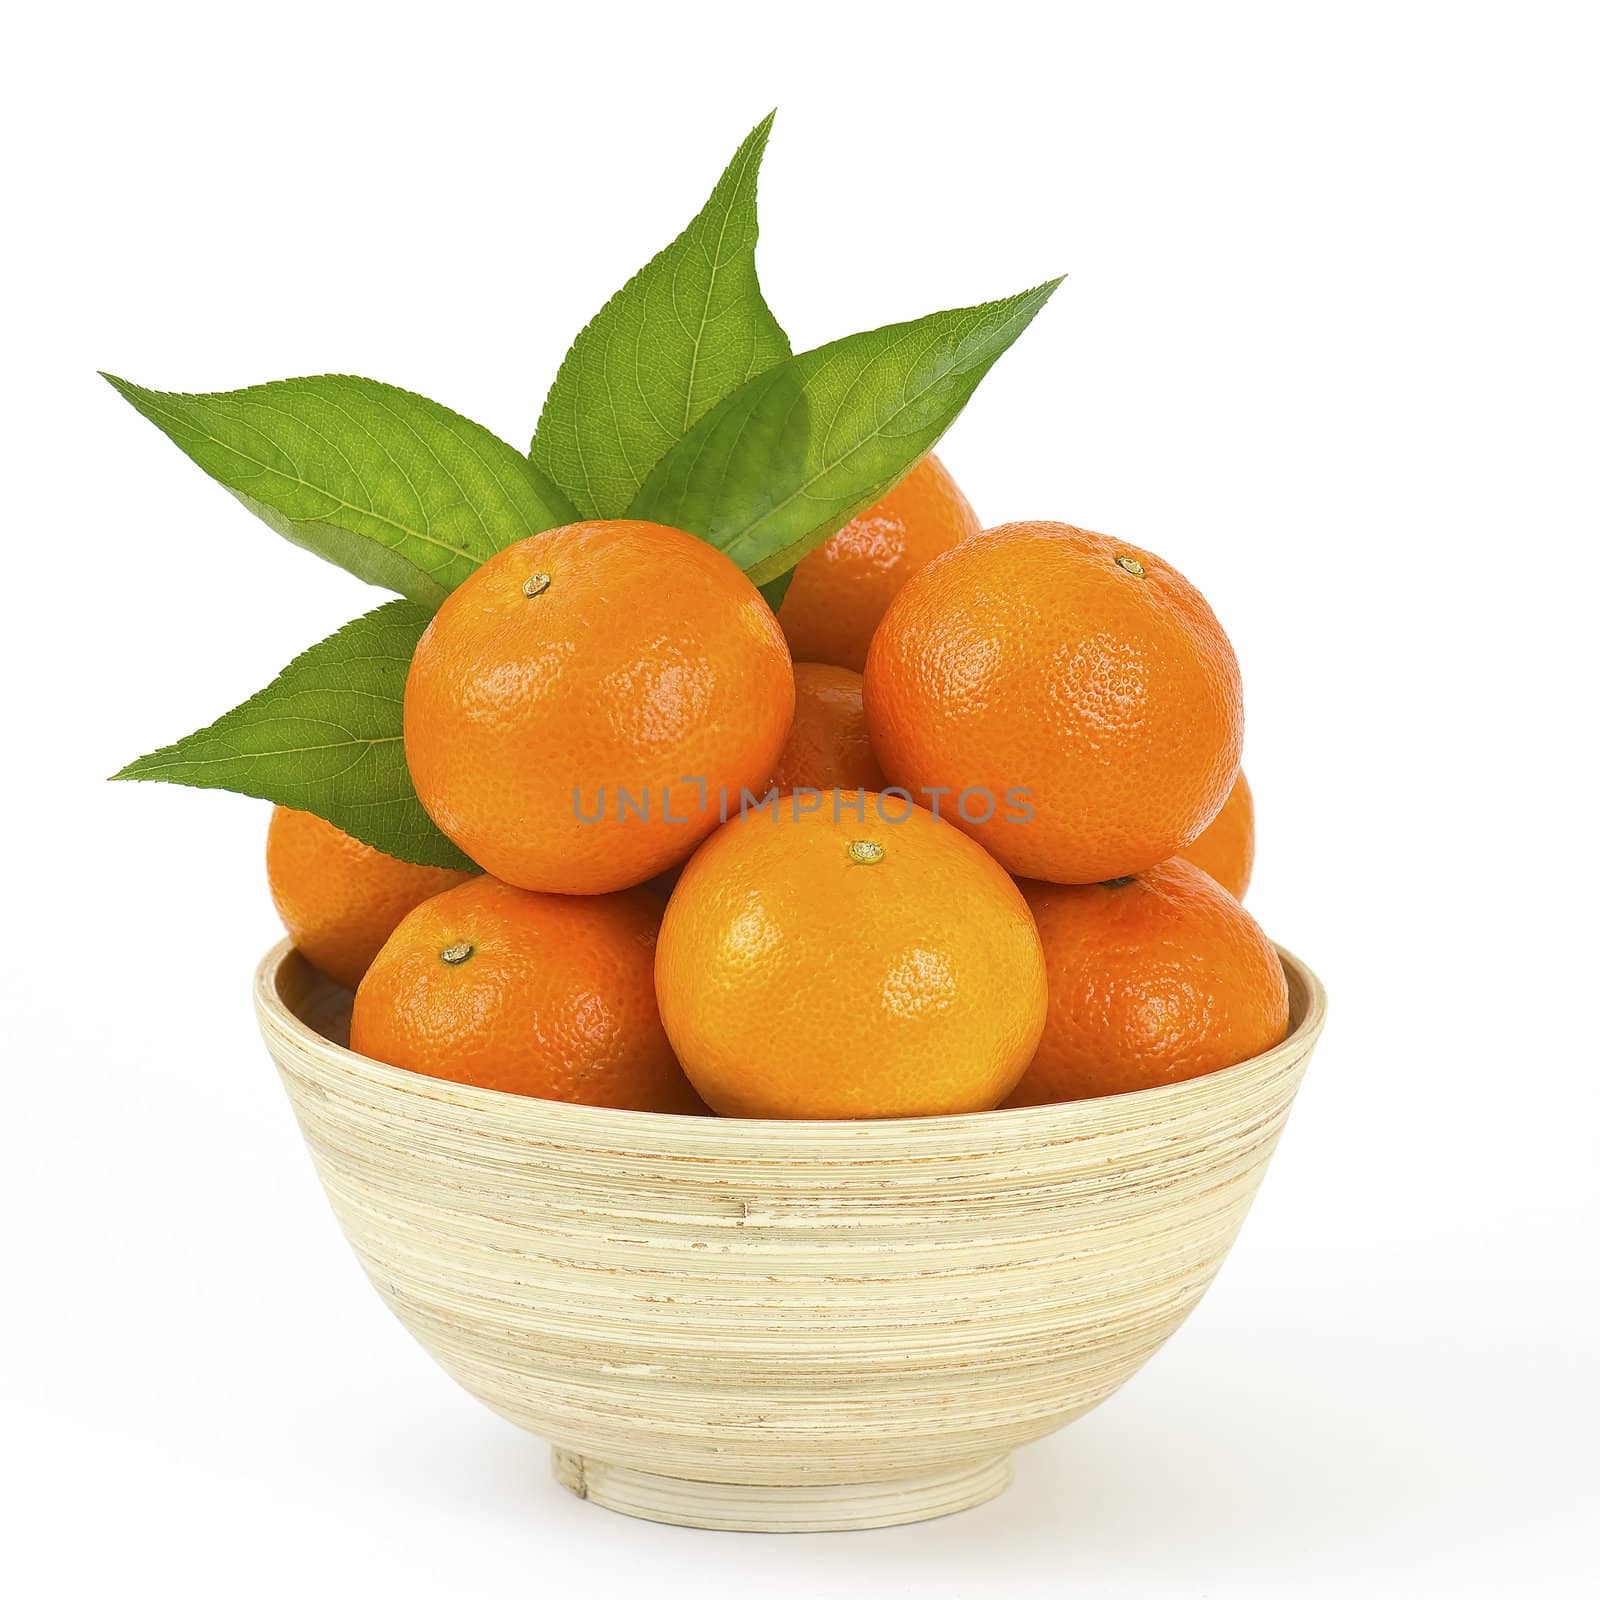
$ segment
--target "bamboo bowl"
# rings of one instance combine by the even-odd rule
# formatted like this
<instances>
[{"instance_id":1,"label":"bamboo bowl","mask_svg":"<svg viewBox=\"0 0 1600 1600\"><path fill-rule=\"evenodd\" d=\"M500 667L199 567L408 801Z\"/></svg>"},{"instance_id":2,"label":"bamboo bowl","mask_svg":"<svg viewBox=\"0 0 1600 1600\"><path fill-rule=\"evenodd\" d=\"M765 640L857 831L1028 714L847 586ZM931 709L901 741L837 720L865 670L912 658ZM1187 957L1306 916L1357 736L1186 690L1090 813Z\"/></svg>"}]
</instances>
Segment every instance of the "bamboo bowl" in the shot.
<instances>
[{"instance_id":1,"label":"bamboo bowl","mask_svg":"<svg viewBox=\"0 0 1600 1600\"><path fill-rule=\"evenodd\" d=\"M775 1532L859 1528L915 1521L982 1503L1008 1484L1010 1450L1079 1417L1122 1385L1174 1331L1216 1274L1258 1187L1322 1024L1326 997L1310 969L1281 951L1291 995L1291 1036L1277 1049L1215 1075L1128 1096L983 1114L859 1123L722 1120L593 1109L475 1089L384 1066L343 1049L351 999L283 942L261 962L255 988L258 1019L336 1216L375 1289L442 1367L496 1413L553 1442L556 1477L578 1495L634 1516L694 1526Z\"/></svg>"}]
</instances>

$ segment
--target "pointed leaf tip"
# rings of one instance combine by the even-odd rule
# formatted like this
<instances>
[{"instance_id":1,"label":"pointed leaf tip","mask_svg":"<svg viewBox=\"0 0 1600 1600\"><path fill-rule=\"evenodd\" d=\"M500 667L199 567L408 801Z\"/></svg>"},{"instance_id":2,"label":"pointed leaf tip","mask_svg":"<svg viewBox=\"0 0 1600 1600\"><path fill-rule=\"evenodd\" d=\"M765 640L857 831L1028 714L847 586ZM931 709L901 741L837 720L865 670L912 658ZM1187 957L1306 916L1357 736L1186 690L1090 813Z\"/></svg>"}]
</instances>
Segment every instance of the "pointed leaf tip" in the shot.
<instances>
[{"instance_id":1,"label":"pointed leaf tip","mask_svg":"<svg viewBox=\"0 0 1600 1600\"><path fill-rule=\"evenodd\" d=\"M1057 279L1011 297L863 332L786 360L753 378L708 413L655 467L628 513L693 531L732 557L758 586L769 586L811 550L893 487L941 437L992 365L1027 327L1056 286Z\"/></svg>"},{"instance_id":2,"label":"pointed leaf tip","mask_svg":"<svg viewBox=\"0 0 1600 1600\"><path fill-rule=\"evenodd\" d=\"M520 453L478 424L418 394L360 377L336 374L293 379L225 393L197 394L155 392L106 373L107 381L190 458L278 533L365 580L434 607L488 557L518 539L570 520L570 510Z\"/></svg>"},{"instance_id":3,"label":"pointed leaf tip","mask_svg":"<svg viewBox=\"0 0 1600 1600\"><path fill-rule=\"evenodd\" d=\"M790 354L789 341L761 295L755 264L758 173L776 109L747 134L696 218L601 308L571 346L546 397L529 457L585 517L621 516L654 466L721 397Z\"/></svg>"},{"instance_id":4,"label":"pointed leaf tip","mask_svg":"<svg viewBox=\"0 0 1600 1600\"><path fill-rule=\"evenodd\" d=\"M163 782L229 790L315 813L365 843L401 859L427 865L471 868L473 864L438 830L416 796L403 750L403 690L415 645L432 617L427 608L395 599L342 628L291 661L271 684L205 728L127 765L113 779Z\"/></svg>"}]
</instances>

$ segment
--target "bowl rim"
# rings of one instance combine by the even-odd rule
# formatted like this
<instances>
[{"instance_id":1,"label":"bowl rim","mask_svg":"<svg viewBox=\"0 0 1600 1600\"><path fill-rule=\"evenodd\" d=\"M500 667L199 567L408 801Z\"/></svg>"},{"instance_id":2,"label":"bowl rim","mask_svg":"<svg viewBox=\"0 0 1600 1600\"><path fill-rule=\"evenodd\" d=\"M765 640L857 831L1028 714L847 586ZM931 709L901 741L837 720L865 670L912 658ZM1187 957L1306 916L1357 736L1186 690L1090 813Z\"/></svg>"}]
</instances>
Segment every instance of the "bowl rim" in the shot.
<instances>
[{"instance_id":1,"label":"bowl rim","mask_svg":"<svg viewBox=\"0 0 1600 1600\"><path fill-rule=\"evenodd\" d=\"M1068 1132L1075 1122L1091 1123L1103 1117L1108 1107L1145 1109L1154 1120L1181 1110L1186 1100L1208 1098L1246 1075L1268 1073L1290 1059L1307 1055L1323 1029L1327 1007L1326 990L1307 963L1274 942L1293 996L1297 989L1304 994L1304 1012L1284 1040L1270 1050L1218 1071L1173 1083L1115 1095L978 1112L872 1119L793 1119L731 1118L579 1105L435 1078L379 1062L343 1047L302 1020L282 998L277 980L290 959L304 960L287 936L269 949L256 968L253 987L258 1020L286 1034L326 1068L337 1068L394 1091L504 1114L534 1115L580 1136L586 1128L598 1134L625 1118L633 1129L648 1124L685 1133L750 1129L749 1138L771 1141L777 1129L801 1136L807 1131L880 1129L884 1134L916 1132L920 1138L943 1131L974 1132L998 1118L1013 1132L1045 1121Z\"/></svg>"}]
</instances>

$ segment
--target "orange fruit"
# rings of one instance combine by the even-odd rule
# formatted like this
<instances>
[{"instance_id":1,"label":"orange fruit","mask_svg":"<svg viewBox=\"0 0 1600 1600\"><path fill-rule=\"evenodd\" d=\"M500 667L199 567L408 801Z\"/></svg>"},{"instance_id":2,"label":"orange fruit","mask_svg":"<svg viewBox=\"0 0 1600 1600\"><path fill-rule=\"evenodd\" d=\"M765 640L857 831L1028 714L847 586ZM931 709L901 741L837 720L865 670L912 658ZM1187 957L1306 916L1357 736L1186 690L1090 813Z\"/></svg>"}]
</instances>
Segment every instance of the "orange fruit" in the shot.
<instances>
[{"instance_id":1,"label":"orange fruit","mask_svg":"<svg viewBox=\"0 0 1600 1600\"><path fill-rule=\"evenodd\" d=\"M761 595L728 557L686 532L641 521L581 522L524 539L491 558L447 598L417 645L404 696L405 751L418 796L441 829L475 861L502 880L527 889L589 895L638 884L687 857L721 819L723 793L735 809L742 789L764 787L787 735L795 701L792 669L781 631Z\"/></svg>"},{"instance_id":2,"label":"orange fruit","mask_svg":"<svg viewBox=\"0 0 1600 1600\"><path fill-rule=\"evenodd\" d=\"M1251 877L1255 842L1253 796L1241 769L1222 808L1200 836L1179 853L1180 857L1201 868L1239 900L1243 899Z\"/></svg>"},{"instance_id":3,"label":"orange fruit","mask_svg":"<svg viewBox=\"0 0 1600 1600\"><path fill-rule=\"evenodd\" d=\"M1186 861L1171 860L1129 879L1094 885L1022 884L1045 951L1049 993L1048 1016L1038 1050L1006 1105L1019 1106L1123 1093L1189 1079L1230 1066L1273 1048L1288 1035L1288 987L1277 954L1253 917L1209 875Z\"/></svg>"},{"instance_id":4,"label":"orange fruit","mask_svg":"<svg viewBox=\"0 0 1600 1600\"><path fill-rule=\"evenodd\" d=\"M1228 639L1200 593L1165 561L1130 545L1060 523L1018 522L986 531L930 562L897 595L873 641L865 676L865 706L874 749L887 776L919 800L939 789L950 795L940 812L981 842L1014 874L1062 883L1095 882L1136 873L1178 853L1199 836L1222 806L1239 767L1243 720L1238 667Z\"/></svg>"},{"instance_id":5,"label":"orange fruit","mask_svg":"<svg viewBox=\"0 0 1600 1600\"><path fill-rule=\"evenodd\" d=\"M976 514L938 458L929 453L895 488L796 565L777 614L796 660L829 663L862 672L872 636L893 597L911 574L982 527Z\"/></svg>"},{"instance_id":6,"label":"orange fruit","mask_svg":"<svg viewBox=\"0 0 1600 1600\"><path fill-rule=\"evenodd\" d=\"M471 879L469 873L401 861L361 842L312 813L275 806L268 826L266 858L269 887L275 908L298 951L316 967L350 989L357 986L375 956L403 917L422 900Z\"/></svg>"},{"instance_id":7,"label":"orange fruit","mask_svg":"<svg viewBox=\"0 0 1600 1600\"><path fill-rule=\"evenodd\" d=\"M862 1118L916 1116L990 1109L1015 1085L1037 1043L1045 1012L1044 968L1037 935L1019 889L991 858L960 832L893 797L860 795L797 815L788 796L772 809L739 816L713 835L688 864L667 907L657 952L656 987L664 1024L688 1076L706 1102L723 1115L775 1118Z\"/></svg>"},{"instance_id":8,"label":"orange fruit","mask_svg":"<svg viewBox=\"0 0 1600 1600\"><path fill-rule=\"evenodd\" d=\"M585 898L526 892L484 875L420 905L405 918L378 955L356 993L350 1048L373 1059L433 1077L547 1099L636 1110L687 1112L703 1110L675 1060L656 1009L652 973L661 902L641 889Z\"/></svg>"},{"instance_id":9,"label":"orange fruit","mask_svg":"<svg viewBox=\"0 0 1600 1600\"><path fill-rule=\"evenodd\" d=\"M886 782L870 746L862 700L862 676L847 668L821 663L795 663L795 712L788 738L773 773L773 783L780 789L810 788L820 791L865 789L880 791Z\"/></svg>"}]
</instances>

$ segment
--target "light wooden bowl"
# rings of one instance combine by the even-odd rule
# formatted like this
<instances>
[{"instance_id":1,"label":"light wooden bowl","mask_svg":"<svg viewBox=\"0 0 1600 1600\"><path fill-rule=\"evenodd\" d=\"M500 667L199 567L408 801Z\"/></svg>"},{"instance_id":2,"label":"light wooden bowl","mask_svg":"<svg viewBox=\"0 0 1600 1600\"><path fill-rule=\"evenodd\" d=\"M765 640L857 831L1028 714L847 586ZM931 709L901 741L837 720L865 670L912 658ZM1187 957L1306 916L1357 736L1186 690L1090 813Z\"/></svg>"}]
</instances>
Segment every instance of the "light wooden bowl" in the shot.
<instances>
[{"instance_id":1,"label":"light wooden bowl","mask_svg":"<svg viewBox=\"0 0 1600 1600\"><path fill-rule=\"evenodd\" d=\"M1115 1391L1175 1330L1216 1273L1260 1182L1323 1021L1325 998L1315 975L1285 951L1293 1032L1279 1048L1216 1075L1133 1095L985 1114L861 1123L724 1120L584 1108L462 1086L374 1063L342 1048L351 999L282 942L258 968L257 1015L336 1216L376 1290L443 1368L494 1411L553 1442L555 1475L576 1494L634 1516L703 1527L771 1531L861 1528L913 1521L982 1503L1010 1481L1009 1451L1079 1416Z\"/></svg>"}]
</instances>

